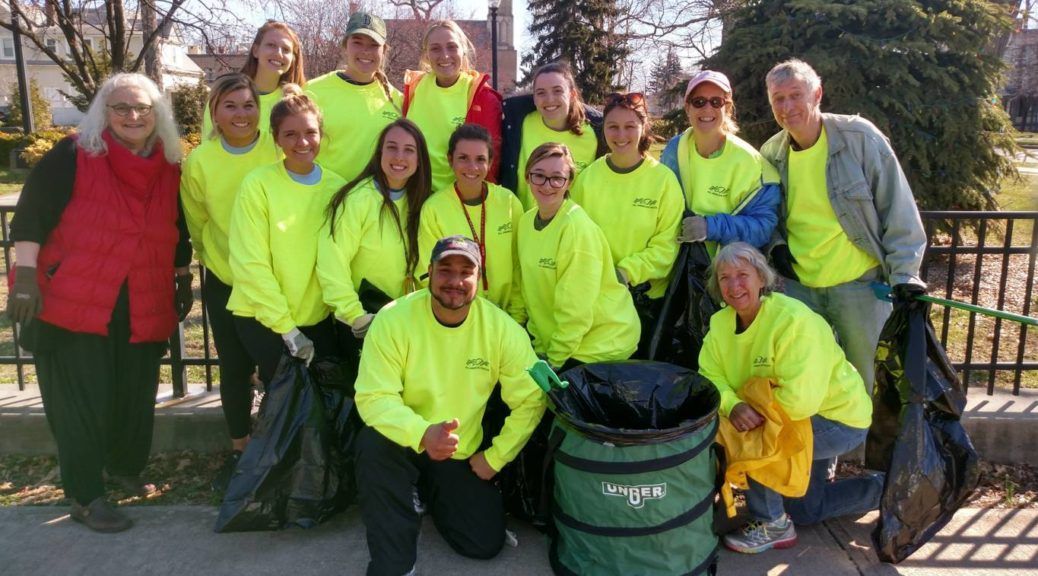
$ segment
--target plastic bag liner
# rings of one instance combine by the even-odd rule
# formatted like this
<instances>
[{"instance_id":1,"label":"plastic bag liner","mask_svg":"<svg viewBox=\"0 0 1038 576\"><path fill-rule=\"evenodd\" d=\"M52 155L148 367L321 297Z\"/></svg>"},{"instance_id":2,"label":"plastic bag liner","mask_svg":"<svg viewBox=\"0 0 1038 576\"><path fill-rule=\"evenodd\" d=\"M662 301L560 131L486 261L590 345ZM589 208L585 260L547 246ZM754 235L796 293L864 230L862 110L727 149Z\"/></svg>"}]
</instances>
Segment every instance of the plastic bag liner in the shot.
<instances>
[{"instance_id":1,"label":"plastic bag liner","mask_svg":"<svg viewBox=\"0 0 1038 576\"><path fill-rule=\"evenodd\" d=\"M272 530L292 525L310 528L353 503L356 497L353 448L356 436L362 426L353 401L354 392L350 366L336 358L315 359L308 370L301 361L284 354L269 386L258 424L228 486L215 527L216 532Z\"/></svg>"},{"instance_id":2,"label":"plastic bag liner","mask_svg":"<svg viewBox=\"0 0 1038 576\"><path fill-rule=\"evenodd\" d=\"M706 285L711 259L703 243L683 243L680 249L667 290L649 343L648 358L694 369L698 369L698 356L708 329L711 315L719 309L707 292Z\"/></svg>"},{"instance_id":3,"label":"plastic bag liner","mask_svg":"<svg viewBox=\"0 0 1038 576\"><path fill-rule=\"evenodd\" d=\"M566 371L559 377L571 384L565 389L553 391L554 410L556 417L575 430L592 439L617 445L641 444L666 441L691 433L708 424L716 417L720 396L713 384L693 371L673 364L648 361L620 362L586 364Z\"/></svg>"},{"instance_id":4,"label":"plastic bag liner","mask_svg":"<svg viewBox=\"0 0 1038 576\"><path fill-rule=\"evenodd\" d=\"M880 506L880 518L872 534L878 556L882 561L896 563L908 557L942 528L965 502L979 482L979 458L961 422L966 399L958 378L936 336L929 318L930 305L919 301L896 306L884 327L877 350L873 424L869 431L866 449L866 468L888 471Z\"/></svg>"}]
</instances>

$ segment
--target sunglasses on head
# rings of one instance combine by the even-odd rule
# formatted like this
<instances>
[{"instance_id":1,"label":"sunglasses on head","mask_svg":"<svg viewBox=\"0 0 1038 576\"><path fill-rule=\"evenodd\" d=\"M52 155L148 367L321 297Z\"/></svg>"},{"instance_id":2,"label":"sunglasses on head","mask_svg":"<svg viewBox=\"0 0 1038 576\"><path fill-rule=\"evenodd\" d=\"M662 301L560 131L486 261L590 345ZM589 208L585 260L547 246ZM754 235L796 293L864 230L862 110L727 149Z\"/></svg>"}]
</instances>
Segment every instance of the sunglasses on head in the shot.
<instances>
[{"instance_id":1,"label":"sunglasses on head","mask_svg":"<svg viewBox=\"0 0 1038 576\"><path fill-rule=\"evenodd\" d=\"M637 92L630 92L628 93L615 93L609 94L606 98L606 105L612 105L621 104L634 107L639 107L645 105L645 98L643 93Z\"/></svg>"},{"instance_id":2,"label":"sunglasses on head","mask_svg":"<svg viewBox=\"0 0 1038 576\"><path fill-rule=\"evenodd\" d=\"M726 98L720 97L713 97L709 98L698 96L691 99L690 102L693 107L697 109L702 108L708 104L715 109L719 109L725 106L728 101Z\"/></svg>"}]
</instances>

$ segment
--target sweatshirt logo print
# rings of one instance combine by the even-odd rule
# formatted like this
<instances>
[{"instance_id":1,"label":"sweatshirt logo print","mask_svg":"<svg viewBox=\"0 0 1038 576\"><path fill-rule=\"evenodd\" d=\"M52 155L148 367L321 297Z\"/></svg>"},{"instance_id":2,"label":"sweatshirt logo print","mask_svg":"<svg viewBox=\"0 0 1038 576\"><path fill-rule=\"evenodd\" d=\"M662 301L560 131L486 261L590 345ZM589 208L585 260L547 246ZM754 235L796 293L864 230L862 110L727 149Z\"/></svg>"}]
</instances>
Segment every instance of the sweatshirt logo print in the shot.
<instances>
[{"instance_id":1,"label":"sweatshirt logo print","mask_svg":"<svg viewBox=\"0 0 1038 576\"><path fill-rule=\"evenodd\" d=\"M723 197L728 197L728 187L714 185L708 188L707 193L714 196Z\"/></svg>"},{"instance_id":2,"label":"sweatshirt logo print","mask_svg":"<svg viewBox=\"0 0 1038 576\"><path fill-rule=\"evenodd\" d=\"M507 234L512 232L512 222L508 222L503 224L497 228L497 234Z\"/></svg>"},{"instance_id":3,"label":"sweatshirt logo print","mask_svg":"<svg viewBox=\"0 0 1038 576\"><path fill-rule=\"evenodd\" d=\"M753 363L753 368L764 368L771 367L772 364L771 359L761 355L759 355L754 358Z\"/></svg>"},{"instance_id":4,"label":"sweatshirt logo print","mask_svg":"<svg viewBox=\"0 0 1038 576\"><path fill-rule=\"evenodd\" d=\"M400 118L400 114L394 110L384 110L380 113L382 117L389 120L395 120Z\"/></svg>"},{"instance_id":5,"label":"sweatshirt logo print","mask_svg":"<svg viewBox=\"0 0 1038 576\"><path fill-rule=\"evenodd\" d=\"M552 269L552 270L556 269L556 259L548 257L544 257L539 259L538 263L539 267L547 269Z\"/></svg>"},{"instance_id":6,"label":"sweatshirt logo print","mask_svg":"<svg viewBox=\"0 0 1038 576\"><path fill-rule=\"evenodd\" d=\"M649 198L636 198L633 203L633 207L652 208L657 208L658 204L658 200L653 199Z\"/></svg>"},{"instance_id":7,"label":"sweatshirt logo print","mask_svg":"<svg viewBox=\"0 0 1038 576\"><path fill-rule=\"evenodd\" d=\"M602 495L615 496L626 498L628 505L635 509L643 508L646 500L661 499L666 498L667 488L667 483L646 485L621 485L603 481L602 484Z\"/></svg>"},{"instance_id":8,"label":"sweatshirt logo print","mask_svg":"<svg viewBox=\"0 0 1038 576\"><path fill-rule=\"evenodd\" d=\"M468 359L466 363L466 369L476 369L480 370L489 371L490 369L490 363L485 359L476 357Z\"/></svg>"},{"instance_id":9,"label":"sweatshirt logo print","mask_svg":"<svg viewBox=\"0 0 1038 576\"><path fill-rule=\"evenodd\" d=\"M465 123L465 117L463 116L455 116L451 121L452 125L456 128L459 127Z\"/></svg>"}]
</instances>

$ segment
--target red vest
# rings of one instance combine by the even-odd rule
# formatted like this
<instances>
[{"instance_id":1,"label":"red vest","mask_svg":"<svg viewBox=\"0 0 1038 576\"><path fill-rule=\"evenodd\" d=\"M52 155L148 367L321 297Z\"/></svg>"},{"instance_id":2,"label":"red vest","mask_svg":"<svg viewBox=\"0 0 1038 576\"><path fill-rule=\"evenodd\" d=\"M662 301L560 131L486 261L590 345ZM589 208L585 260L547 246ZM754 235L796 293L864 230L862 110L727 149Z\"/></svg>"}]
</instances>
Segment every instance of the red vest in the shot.
<instances>
[{"instance_id":1,"label":"red vest","mask_svg":"<svg viewBox=\"0 0 1038 576\"><path fill-rule=\"evenodd\" d=\"M174 257L177 240L179 166L167 163L159 143L148 158L135 155L104 132L109 153L94 157L77 147L76 176L71 200L40 252L37 269L44 305L39 319L74 332L107 335L109 323L121 286L128 283L131 343L164 341L169 338L177 323L174 305Z\"/></svg>"}]
</instances>

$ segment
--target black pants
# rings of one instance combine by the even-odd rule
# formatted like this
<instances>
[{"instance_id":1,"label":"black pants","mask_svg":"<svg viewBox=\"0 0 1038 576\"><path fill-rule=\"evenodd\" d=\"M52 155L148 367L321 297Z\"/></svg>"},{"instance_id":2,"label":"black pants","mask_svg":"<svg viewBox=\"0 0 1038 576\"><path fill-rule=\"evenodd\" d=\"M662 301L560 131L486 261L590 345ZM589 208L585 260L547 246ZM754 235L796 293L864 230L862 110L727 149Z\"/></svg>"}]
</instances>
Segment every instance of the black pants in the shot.
<instances>
[{"instance_id":1,"label":"black pants","mask_svg":"<svg viewBox=\"0 0 1038 576\"><path fill-rule=\"evenodd\" d=\"M253 317L233 316L234 325L240 340L258 368L259 377L264 384L270 383L274 375L283 352L288 352L281 335L261 324ZM300 326L299 330L314 342L316 357L341 354L337 331L333 315L329 316L320 322L311 326Z\"/></svg>"},{"instance_id":2,"label":"black pants","mask_svg":"<svg viewBox=\"0 0 1038 576\"><path fill-rule=\"evenodd\" d=\"M37 374L46 416L57 445L62 482L66 495L84 505L105 494L102 470L112 475L139 475L146 465L151 446L160 360L166 349L166 342L130 344L129 301L125 284L117 300L108 328L108 336L71 332L48 324L40 326L41 338L36 354Z\"/></svg>"},{"instance_id":3,"label":"black pants","mask_svg":"<svg viewBox=\"0 0 1038 576\"><path fill-rule=\"evenodd\" d=\"M456 552L469 558L488 559L498 555L504 543L505 525L503 505L500 493L492 483L479 479L471 469L467 460L432 461L425 453L418 454L389 440L372 428L366 426L358 436L356 465L360 509L366 528L368 545L371 558L367 571L368 576L399 576L413 569L417 558L417 543L421 519L415 508L414 496L416 489L432 515L435 525L443 537Z\"/></svg>"},{"instance_id":4,"label":"black pants","mask_svg":"<svg viewBox=\"0 0 1038 576\"><path fill-rule=\"evenodd\" d=\"M238 439L248 436L251 430L251 411L253 399L252 375L255 370L256 365L238 334L232 314L226 307L231 291L231 287L223 283L217 276L206 269L204 273L203 294L214 343L217 351L220 374L220 384L219 388L222 407L231 438Z\"/></svg>"}]
</instances>

